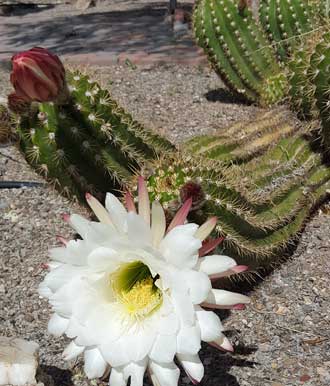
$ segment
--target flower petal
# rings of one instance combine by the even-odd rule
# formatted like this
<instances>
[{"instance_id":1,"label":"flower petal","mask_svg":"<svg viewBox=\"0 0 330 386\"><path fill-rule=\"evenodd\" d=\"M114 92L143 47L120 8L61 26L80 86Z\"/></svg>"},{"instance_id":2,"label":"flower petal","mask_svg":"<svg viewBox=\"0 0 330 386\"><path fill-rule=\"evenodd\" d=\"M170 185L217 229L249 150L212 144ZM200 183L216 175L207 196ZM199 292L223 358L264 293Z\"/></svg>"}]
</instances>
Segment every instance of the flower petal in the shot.
<instances>
[{"instance_id":1,"label":"flower petal","mask_svg":"<svg viewBox=\"0 0 330 386\"><path fill-rule=\"evenodd\" d=\"M128 348L124 345L122 340L117 340L119 341L106 343L99 346L101 353L105 360L113 367L117 367L122 366L130 362L129 356L129 352Z\"/></svg>"},{"instance_id":2,"label":"flower petal","mask_svg":"<svg viewBox=\"0 0 330 386\"><path fill-rule=\"evenodd\" d=\"M98 348L92 348L94 349L89 349L85 350L84 357L85 362L84 365L84 369L86 376L90 379L102 377L106 371L106 370L108 366L107 362L105 361Z\"/></svg>"},{"instance_id":3,"label":"flower petal","mask_svg":"<svg viewBox=\"0 0 330 386\"><path fill-rule=\"evenodd\" d=\"M169 232L176 227L184 224L192 205L192 197L185 201L185 202L182 206L178 211L169 225L167 232Z\"/></svg>"},{"instance_id":4,"label":"flower petal","mask_svg":"<svg viewBox=\"0 0 330 386\"><path fill-rule=\"evenodd\" d=\"M167 262L174 265L174 266L181 267L191 268L195 266L198 258L198 251L202 244L201 241L193 236L198 226L195 224L186 224L184 225L178 226L171 230L165 237L161 242L159 248Z\"/></svg>"},{"instance_id":5,"label":"flower petal","mask_svg":"<svg viewBox=\"0 0 330 386\"><path fill-rule=\"evenodd\" d=\"M145 180L142 176L139 176L138 181L138 206L139 214L144 220L149 227L150 225L150 205L149 196Z\"/></svg>"},{"instance_id":6,"label":"flower petal","mask_svg":"<svg viewBox=\"0 0 330 386\"><path fill-rule=\"evenodd\" d=\"M160 243L164 236L166 228L166 220L164 211L162 207L159 202L155 201L152 204L152 224L151 228L152 238L152 243L154 247L158 247Z\"/></svg>"},{"instance_id":7,"label":"flower petal","mask_svg":"<svg viewBox=\"0 0 330 386\"><path fill-rule=\"evenodd\" d=\"M213 275L222 272L224 272L236 266L237 265L235 260L227 256L221 255L211 255L213 256L208 256L200 258L198 262L198 267L197 269L201 271L206 273L208 275Z\"/></svg>"},{"instance_id":8,"label":"flower petal","mask_svg":"<svg viewBox=\"0 0 330 386\"><path fill-rule=\"evenodd\" d=\"M180 374L180 370L178 368L174 363L166 364L159 364L153 361L150 361L149 366L150 374L151 378L155 385L164 386L177 386Z\"/></svg>"},{"instance_id":9,"label":"flower petal","mask_svg":"<svg viewBox=\"0 0 330 386\"><path fill-rule=\"evenodd\" d=\"M132 212L130 212L127 216L128 236L129 240L137 246L150 245L151 243L151 232L150 228L146 223L142 217Z\"/></svg>"},{"instance_id":10,"label":"flower petal","mask_svg":"<svg viewBox=\"0 0 330 386\"><path fill-rule=\"evenodd\" d=\"M103 223L113 225L110 217L109 213L99 201L89 193L86 193L86 199L88 204L100 222Z\"/></svg>"},{"instance_id":11,"label":"flower petal","mask_svg":"<svg viewBox=\"0 0 330 386\"><path fill-rule=\"evenodd\" d=\"M119 340L115 342L115 347L118 344L126 348L124 349L128 351L128 357L131 362L138 362L144 359L148 354L152 348L156 338L156 335L151 326L143 326L139 329L135 329L138 331L133 331L128 334L122 336Z\"/></svg>"},{"instance_id":12,"label":"flower petal","mask_svg":"<svg viewBox=\"0 0 330 386\"><path fill-rule=\"evenodd\" d=\"M144 375L147 365L147 360L145 357L145 359L138 362L133 362L124 367L123 370L125 381L126 379L127 381L130 376L130 385L133 386L143 386L143 379Z\"/></svg>"},{"instance_id":13,"label":"flower petal","mask_svg":"<svg viewBox=\"0 0 330 386\"><path fill-rule=\"evenodd\" d=\"M110 217L117 230L121 233L126 231L126 220L127 212L125 208L121 202L119 201L117 197L110 193L107 193L105 203L106 208L108 211L110 215Z\"/></svg>"},{"instance_id":14,"label":"flower petal","mask_svg":"<svg viewBox=\"0 0 330 386\"><path fill-rule=\"evenodd\" d=\"M206 342L214 341L220 337L223 329L220 319L215 313L211 311L207 311L200 309L196 311L196 313L201 331L201 339Z\"/></svg>"},{"instance_id":15,"label":"flower petal","mask_svg":"<svg viewBox=\"0 0 330 386\"><path fill-rule=\"evenodd\" d=\"M123 370L120 368L116 368L112 367L110 375L109 384L109 386L126 386L127 383L124 377Z\"/></svg>"},{"instance_id":16,"label":"flower petal","mask_svg":"<svg viewBox=\"0 0 330 386\"><path fill-rule=\"evenodd\" d=\"M199 304L203 302L207 297L212 288L210 279L205 273L192 270L187 270L182 275L188 286L189 290L189 295L193 304Z\"/></svg>"},{"instance_id":17,"label":"flower petal","mask_svg":"<svg viewBox=\"0 0 330 386\"><path fill-rule=\"evenodd\" d=\"M233 347L227 337L223 334L221 334L221 336L216 340L212 342L208 342L209 344L210 345L222 351L231 352L235 351L234 350Z\"/></svg>"},{"instance_id":18,"label":"flower petal","mask_svg":"<svg viewBox=\"0 0 330 386\"><path fill-rule=\"evenodd\" d=\"M70 342L70 343L65 349L62 354L64 360L68 361L74 359L84 352L85 348L84 346L79 346L73 341Z\"/></svg>"},{"instance_id":19,"label":"flower petal","mask_svg":"<svg viewBox=\"0 0 330 386\"><path fill-rule=\"evenodd\" d=\"M173 362L177 347L177 340L176 335L158 335L152 348L149 354L150 359L156 362L161 363L169 363Z\"/></svg>"},{"instance_id":20,"label":"flower petal","mask_svg":"<svg viewBox=\"0 0 330 386\"><path fill-rule=\"evenodd\" d=\"M206 239L211 233L215 227L217 223L217 217L212 217L199 227L195 234L195 237L200 239L202 241Z\"/></svg>"},{"instance_id":21,"label":"flower petal","mask_svg":"<svg viewBox=\"0 0 330 386\"><path fill-rule=\"evenodd\" d=\"M182 326L177 337L177 353L182 354L186 354L190 355L197 354L201 347L201 331L200 327L198 323L193 326Z\"/></svg>"},{"instance_id":22,"label":"flower petal","mask_svg":"<svg viewBox=\"0 0 330 386\"><path fill-rule=\"evenodd\" d=\"M81 216L76 214L72 214L72 215L67 217L67 221L74 230L84 239L85 239L90 229L90 221Z\"/></svg>"},{"instance_id":23,"label":"flower petal","mask_svg":"<svg viewBox=\"0 0 330 386\"><path fill-rule=\"evenodd\" d=\"M130 192L127 191L125 194L125 201L126 207L128 212L132 212L136 213L136 209L133 198Z\"/></svg>"},{"instance_id":24,"label":"flower petal","mask_svg":"<svg viewBox=\"0 0 330 386\"><path fill-rule=\"evenodd\" d=\"M201 382L202 379L204 375L204 367L198 355L188 355L178 354L177 357L179 361L184 369L186 373L194 385L196 385Z\"/></svg>"},{"instance_id":25,"label":"flower petal","mask_svg":"<svg viewBox=\"0 0 330 386\"><path fill-rule=\"evenodd\" d=\"M212 289L209 293L208 297L205 299L205 303L209 304L213 304L226 306L230 306L238 304L246 304L250 303L250 298L244 295L224 290L216 289Z\"/></svg>"},{"instance_id":26,"label":"flower petal","mask_svg":"<svg viewBox=\"0 0 330 386\"><path fill-rule=\"evenodd\" d=\"M55 313L54 313L50 319L48 323L48 332L53 335L58 337L62 335L65 331L67 328L69 323L69 319L65 318L62 317Z\"/></svg>"},{"instance_id":27,"label":"flower petal","mask_svg":"<svg viewBox=\"0 0 330 386\"><path fill-rule=\"evenodd\" d=\"M88 259L88 265L92 268L97 270L109 272L116 268L118 265L118 259L117 261L118 256L117 252L113 249L104 247L100 247L95 249L89 254Z\"/></svg>"},{"instance_id":28,"label":"flower petal","mask_svg":"<svg viewBox=\"0 0 330 386\"><path fill-rule=\"evenodd\" d=\"M125 327L122 323L120 312L117 305L110 303L102 303L97 305L91 313L85 324L88 330L93 334L96 344L100 344L112 347L113 342L117 340L123 333L125 329ZM106 357L104 358L110 363L112 363Z\"/></svg>"},{"instance_id":29,"label":"flower petal","mask_svg":"<svg viewBox=\"0 0 330 386\"><path fill-rule=\"evenodd\" d=\"M199 252L199 256L201 257L206 255L215 249L219 245L221 244L224 239L224 237L219 237L219 238L208 241L200 248Z\"/></svg>"}]
</instances>

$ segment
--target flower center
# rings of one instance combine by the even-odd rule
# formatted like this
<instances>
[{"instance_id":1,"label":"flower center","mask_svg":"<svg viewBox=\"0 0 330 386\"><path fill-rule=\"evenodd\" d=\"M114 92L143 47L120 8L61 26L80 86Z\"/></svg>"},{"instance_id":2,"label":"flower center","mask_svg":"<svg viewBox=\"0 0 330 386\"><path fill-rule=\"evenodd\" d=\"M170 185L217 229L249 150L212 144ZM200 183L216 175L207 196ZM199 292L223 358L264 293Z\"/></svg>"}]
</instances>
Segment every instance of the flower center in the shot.
<instances>
[{"instance_id":1,"label":"flower center","mask_svg":"<svg viewBox=\"0 0 330 386\"><path fill-rule=\"evenodd\" d=\"M154 285L154 280L148 267L140 261L135 261L135 262L124 264L110 276L110 281L117 298L123 305L130 316L137 319L140 319L148 316L159 308L162 303L162 291Z\"/></svg>"}]
</instances>

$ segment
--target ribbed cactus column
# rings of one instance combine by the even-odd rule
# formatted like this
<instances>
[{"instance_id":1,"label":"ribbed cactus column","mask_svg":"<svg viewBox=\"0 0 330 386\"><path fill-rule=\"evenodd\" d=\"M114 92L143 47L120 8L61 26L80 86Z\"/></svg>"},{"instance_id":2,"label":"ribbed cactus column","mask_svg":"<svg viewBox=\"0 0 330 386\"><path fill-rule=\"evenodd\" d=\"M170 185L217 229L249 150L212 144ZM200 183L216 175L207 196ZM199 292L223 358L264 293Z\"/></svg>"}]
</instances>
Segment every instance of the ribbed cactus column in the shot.
<instances>
[{"instance_id":1,"label":"ribbed cactus column","mask_svg":"<svg viewBox=\"0 0 330 386\"><path fill-rule=\"evenodd\" d=\"M299 37L315 28L316 19L312 8L307 0L263 0L260 4L260 20L271 41L273 41L281 60L285 60L299 43Z\"/></svg>"},{"instance_id":2,"label":"ribbed cactus column","mask_svg":"<svg viewBox=\"0 0 330 386\"><path fill-rule=\"evenodd\" d=\"M42 103L34 106L35 111L31 110L29 114L21 118L19 129L21 136L23 149L29 162L35 165L44 176L62 186L68 194L90 191L94 193L123 188L128 185L132 176L147 165L148 161L158 157L165 151L170 151L174 149L173 145L161 137L149 131L143 127L113 101L108 91L102 90L96 82L91 81L87 75L76 72L67 74L68 86L71 93L66 104Z\"/></svg>"},{"instance_id":3,"label":"ribbed cactus column","mask_svg":"<svg viewBox=\"0 0 330 386\"><path fill-rule=\"evenodd\" d=\"M326 33L321 41L317 47L316 46L315 52L311 60L315 63L317 70L315 74L314 81L316 89L315 90L316 103L319 110L322 124L321 126L322 138L325 150L329 155L330 147L330 70L329 72L330 64L330 33Z\"/></svg>"},{"instance_id":4,"label":"ribbed cactus column","mask_svg":"<svg viewBox=\"0 0 330 386\"><path fill-rule=\"evenodd\" d=\"M170 209L175 210L183 198L190 192L192 197L196 197L195 211L191 213L192 218L199 222L206 217L212 215L218 215L217 235L225 238L223 245L226 251L254 267L263 266L276 261L278 254L290 244L297 236L315 203L324 197L330 185L330 171L327 167L322 165L321 157L310 149L308 142L302 132L296 134L295 140L287 144L287 149L282 149L283 153L292 151L292 163L286 163L287 170L269 180L265 180L257 187L252 179L248 181L242 181L245 172L242 166L240 176L237 169L225 165L221 162L186 155L182 158L178 157L161 161L148 181L151 197L161 200ZM304 156L300 156L297 151L299 147ZM249 174L253 175L252 169Z\"/></svg>"},{"instance_id":5,"label":"ribbed cactus column","mask_svg":"<svg viewBox=\"0 0 330 386\"><path fill-rule=\"evenodd\" d=\"M196 4L194 14L194 29L196 38L199 45L204 48L213 66L227 85L237 93L243 95L247 100L267 105L277 102L283 97L286 87L286 80L276 60L275 52L270 45L263 32L253 18L250 10L246 9L241 12L236 2L232 0L199 0Z\"/></svg>"}]
</instances>

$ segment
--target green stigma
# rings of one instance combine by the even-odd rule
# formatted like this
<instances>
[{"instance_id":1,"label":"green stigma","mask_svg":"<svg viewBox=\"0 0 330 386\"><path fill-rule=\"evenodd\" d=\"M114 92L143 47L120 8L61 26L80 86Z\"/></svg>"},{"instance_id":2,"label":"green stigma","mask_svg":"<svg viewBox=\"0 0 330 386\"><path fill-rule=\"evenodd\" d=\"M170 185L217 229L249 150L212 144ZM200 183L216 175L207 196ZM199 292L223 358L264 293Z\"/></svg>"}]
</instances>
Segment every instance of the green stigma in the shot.
<instances>
[{"instance_id":1,"label":"green stigma","mask_svg":"<svg viewBox=\"0 0 330 386\"><path fill-rule=\"evenodd\" d=\"M123 305L130 316L134 318L139 319L149 316L161 306L162 302L162 292L154 285L154 280L148 267L140 261L135 261L135 262L124 264L110 276L111 285L118 299Z\"/></svg>"}]
</instances>

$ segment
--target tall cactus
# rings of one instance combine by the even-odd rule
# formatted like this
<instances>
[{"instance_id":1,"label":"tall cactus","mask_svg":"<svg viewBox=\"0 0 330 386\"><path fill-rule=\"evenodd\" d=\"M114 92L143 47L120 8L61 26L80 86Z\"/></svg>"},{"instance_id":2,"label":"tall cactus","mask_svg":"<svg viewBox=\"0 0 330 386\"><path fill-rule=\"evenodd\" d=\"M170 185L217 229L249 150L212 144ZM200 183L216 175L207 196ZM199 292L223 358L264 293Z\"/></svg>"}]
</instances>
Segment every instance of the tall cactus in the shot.
<instances>
[{"instance_id":1,"label":"tall cactus","mask_svg":"<svg viewBox=\"0 0 330 386\"><path fill-rule=\"evenodd\" d=\"M276 59L275 53L265 35L254 19L250 10L241 11L234 0L199 0L196 4L194 14L194 29L197 42L205 51L213 67L219 74L227 86L250 101L267 105L277 102L284 96L286 88L286 79Z\"/></svg>"},{"instance_id":2,"label":"tall cactus","mask_svg":"<svg viewBox=\"0 0 330 386\"><path fill-rule=\"evenodd\" d=\"M322 138L325 149L329 155L330 149L330 75L329 71L330 63L330 34L329 32L324 35L322 40L316 48L313 56L311 60L315 65L317 70L316 70L314 78L316 103L320 113L321 123Z\"/></svg>"},{"instance_id":3,"label":"tall cactus","mask_svg":"<svg viewBox=\"0 0 330 386\"><path fill-rule=\"evenodd\" d=\"M304 34L315 28L316 16L315 18L314 7L309 4L308 0L261 0L259 11L261 24L276 48L279 55L280 59L285 61L299 44L300 37Z\"/></svg>"}]
</instances>

